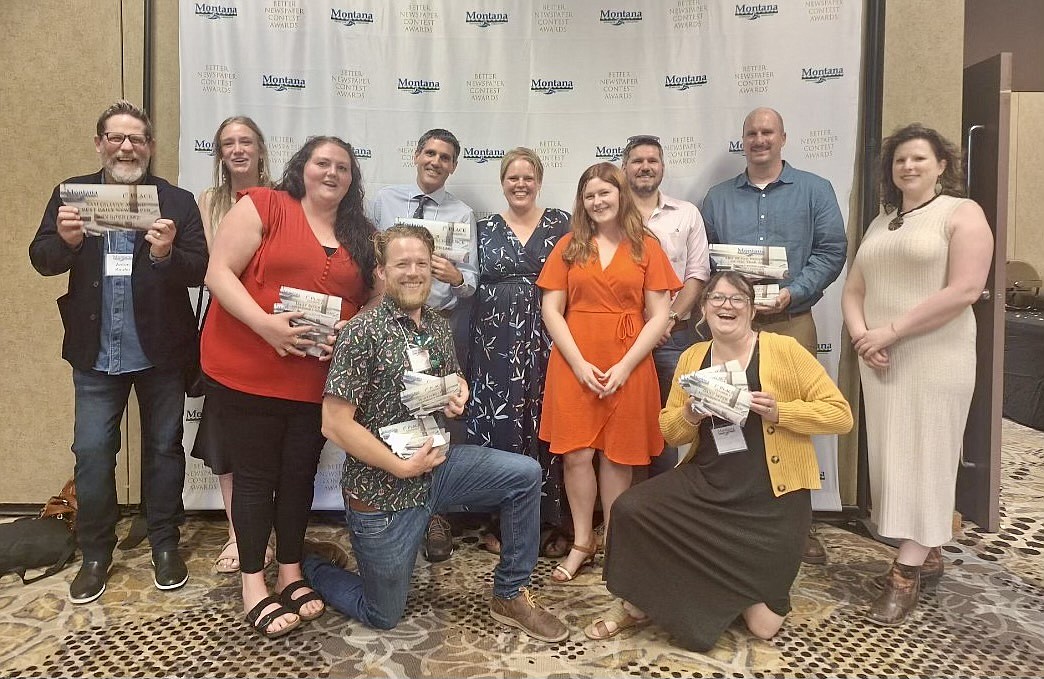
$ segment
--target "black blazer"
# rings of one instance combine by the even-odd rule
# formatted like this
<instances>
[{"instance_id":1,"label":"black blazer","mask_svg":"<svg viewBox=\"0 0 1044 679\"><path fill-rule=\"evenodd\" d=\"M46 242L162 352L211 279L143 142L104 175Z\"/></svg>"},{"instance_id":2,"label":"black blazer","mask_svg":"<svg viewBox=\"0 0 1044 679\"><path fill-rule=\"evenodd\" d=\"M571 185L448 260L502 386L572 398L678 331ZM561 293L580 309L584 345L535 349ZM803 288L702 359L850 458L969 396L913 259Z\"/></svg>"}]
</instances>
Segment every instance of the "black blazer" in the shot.
<instances>
[{"instance_id":1,"label":"black blazer","mask_svg":"<svg viewBox=\"0 0 1044 679\"><path fill-rule=\"evenodd\" d=\"M132 264L133 301L136 325L144 354L155 367L183 367L198 359L198 339L194 315L187 288L202 286L208 262L208 252L199 211L192 194L150 173L141 183L157 185L161 216L174 221L176 232L170 258L155 264L149 258L150 244L142 238L137 239ZM65 331L62 355L75 369L90 370L96 362L100 344L104 240L88 236L79 250L71 250L57 233L56 220L58 208L62 203L56 185L29 250L30 260L37 271L46 276L58 275L69 271L68 292L57 300ZM90 175L69 178L64 183L101 184L103 175L100 171Z\"/></svg>"}]
</instances>

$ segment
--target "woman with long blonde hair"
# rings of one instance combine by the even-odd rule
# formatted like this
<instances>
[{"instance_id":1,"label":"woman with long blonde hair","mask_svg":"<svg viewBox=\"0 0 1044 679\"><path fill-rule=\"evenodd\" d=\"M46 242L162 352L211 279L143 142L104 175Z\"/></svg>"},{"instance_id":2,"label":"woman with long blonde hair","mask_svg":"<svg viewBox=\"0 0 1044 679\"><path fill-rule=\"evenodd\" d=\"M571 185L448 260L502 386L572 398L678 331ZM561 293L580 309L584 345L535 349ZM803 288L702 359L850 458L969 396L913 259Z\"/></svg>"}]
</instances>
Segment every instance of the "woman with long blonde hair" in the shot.
<instances>
[{"instance_id":1,"label":"woman with long blonde hair","mask_svg":"<svg viewBox=\"0 0 1044 679\"><path fill-rule=\"evenodd\" d=\"M269 175L270 161L264 136L257 124L247 116L232 116L221 122L214 136L213 145L214 166L213 173L214 185L204 190L198 199L207 245L211 249L220 222L235 203L238 192L257 186L271 187ZM221 573L236 573L240 567L238 545L231 518L232 480L233 476L229 451L224 451L214 439L219 417L213 404L205 402L191 455L203 461L218 477L224 507L228 521L228 537L214 561L215 569ZM265 562L266 567L275 557L270 546L266 551ZM201 295L199 303L204 303Z\"/></svg>"}]
</instances>

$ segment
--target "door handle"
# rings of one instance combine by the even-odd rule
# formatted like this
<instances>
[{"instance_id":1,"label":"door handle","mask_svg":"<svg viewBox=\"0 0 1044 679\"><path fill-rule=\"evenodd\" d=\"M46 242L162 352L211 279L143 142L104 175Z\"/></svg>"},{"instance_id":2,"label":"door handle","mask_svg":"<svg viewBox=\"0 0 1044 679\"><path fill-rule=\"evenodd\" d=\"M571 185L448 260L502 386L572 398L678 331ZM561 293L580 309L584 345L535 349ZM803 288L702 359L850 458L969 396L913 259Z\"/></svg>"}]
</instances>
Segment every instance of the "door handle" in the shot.
<instances>
[{"instance_id":1,"label":"door handle","mask_svg":"<svg viewBox=\"0 0 1044 679\"><path fill-rule=\"evenodd\" d=\"M962 445L959 464L962 468L966 468L973 469L978 467L979 464L968 461L965 456L965 451Z\"/></svg>"},{"instance_id":2,"label":"door handle","mask_svg":"<svg viewBox=\"0 0 1044 679\"><path fill-rule=\"evenodd\" d=\"M965 188L966 194L970 194L971 171L973 152L973 139L974 133L980 130L985 130L985 125L979 124L973 124L967 129L966 136L967 161L965 169Z\"/></svg>"},{"instance_id":3,"label":"door handle","mask_svg":"<svg viewBox=\"0 0 1044 679\"><path fill-rule=\"evenodd\" d=\"M978 301L988 301L992 299L992 291L988 289L984 289L981 293Z\"/></svg>"}]
</instances>

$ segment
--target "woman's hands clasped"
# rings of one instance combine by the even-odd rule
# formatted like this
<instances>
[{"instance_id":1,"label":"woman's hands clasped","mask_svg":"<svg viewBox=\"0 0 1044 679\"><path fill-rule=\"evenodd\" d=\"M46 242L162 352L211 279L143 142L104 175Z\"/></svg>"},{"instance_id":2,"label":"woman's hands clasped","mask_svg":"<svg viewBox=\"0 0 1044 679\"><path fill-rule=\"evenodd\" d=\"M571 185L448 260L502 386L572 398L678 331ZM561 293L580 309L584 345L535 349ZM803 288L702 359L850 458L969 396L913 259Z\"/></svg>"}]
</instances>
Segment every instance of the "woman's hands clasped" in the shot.
<instances>
[{"instance_id":1,"label":"woman's hands clasped","mask_svg":"<svg viewBox=\"0 0 1044 679\"><path fill-rule=\"evenodd\" d=\"M574 375L580 384L592 391L601 399L606 398L614 394L625 384L633 369L628 367L622 362L615 364L603 372L595 366L586 361L581 361L580 365L572 368Z\"/></svg>"},{"instance_id":2,"label":"woman's hands clasped","mask_svg":"<svg viewBox=\"0 0 1044 679\"><path fill-rule=\"evenodd\" d=\"M888 348L897 342L900 338L893 325L889 325L868 330L857 338L853 336L853 346L863 361L872 368L879 370L887 369L890 365Z\"/></svg>"}]
</instances>

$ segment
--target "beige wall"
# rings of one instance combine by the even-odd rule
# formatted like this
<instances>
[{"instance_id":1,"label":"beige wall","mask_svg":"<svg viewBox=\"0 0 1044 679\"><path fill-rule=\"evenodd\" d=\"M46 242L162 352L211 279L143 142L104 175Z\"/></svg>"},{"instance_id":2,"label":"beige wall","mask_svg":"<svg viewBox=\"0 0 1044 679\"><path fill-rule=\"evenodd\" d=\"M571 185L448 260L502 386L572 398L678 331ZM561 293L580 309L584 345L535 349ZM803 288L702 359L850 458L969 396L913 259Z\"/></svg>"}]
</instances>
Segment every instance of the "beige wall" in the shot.
<instances>
[{"instance_id":1,"label":"beige wall","mask_svg":"<svg viewBox=\"0 0 1044 679\"><path fill-rule=\"evenodd\" d=\"M1012 96L1011 144L1007 255L1009 259L1026 261L1035 267L1038 273L1044 275L1044 220L1041 216L1038 197L1040 187L1044 185L1044 156L1041 152L1040 130L1044 127L1044 92L1014 92Z\"/></svg>"},{"instance_id":2,"label":"beige wall","mask_svg":"<svg viewBox=\"0 0 1044 679\"><path fill-rule=\"evenodd\" d=\"M22 143L0 157L0 212L5 235L0 254L0 279L11 300L2 313L6 351L0 361L0 387L5 407L0 410L0 454L8 463L0 481L0 504L39 502L58 490L71 471L72 394L69 366L59 359L62 331L54 300L65 291L65 276L43 279L30 267L26 251L52 187L67 176L97 169L91 137L97 114L120 95L141 102L143 2L131 0L85 0L77 4L49 0L5 0L7 39L0 42L0 63L5 64L5 77L0 86L0 124L4 130L16 131ZM887 132L906 121L919 120L959 138L964 0L904 0L887 3L883 129ZM157 129L158 147L153 166L155 173L176 181L178 130L178 17L176 0L155 0L154 100L151 112ZM843 501L854 502L854 452L842 458ZM136 503L136 490L122 487L121 498ZM932 41L926 42L926 17L930 17Z\"/></svg>"}]
</instances>

